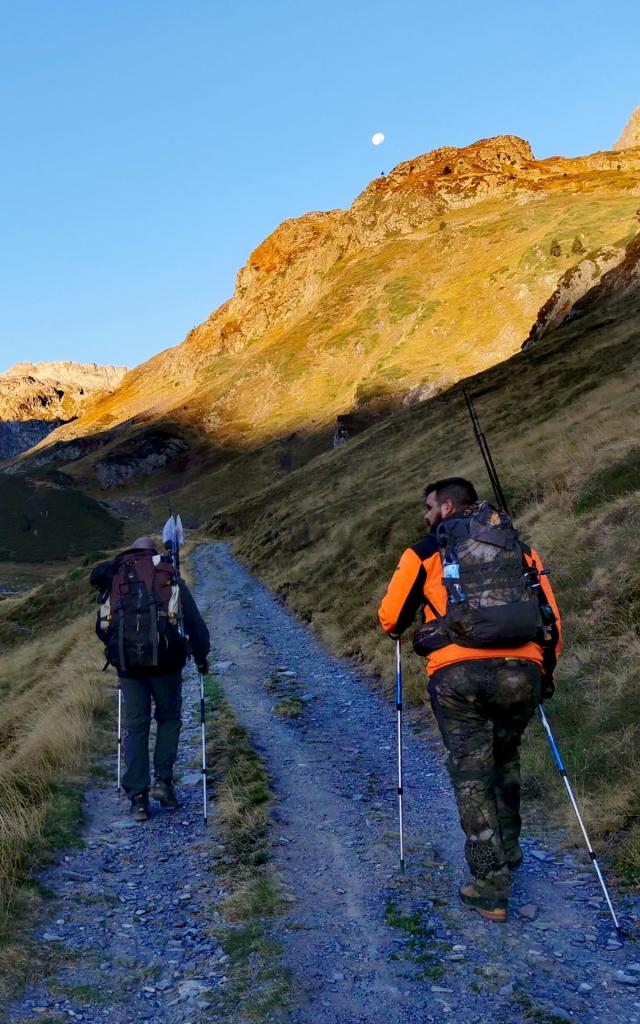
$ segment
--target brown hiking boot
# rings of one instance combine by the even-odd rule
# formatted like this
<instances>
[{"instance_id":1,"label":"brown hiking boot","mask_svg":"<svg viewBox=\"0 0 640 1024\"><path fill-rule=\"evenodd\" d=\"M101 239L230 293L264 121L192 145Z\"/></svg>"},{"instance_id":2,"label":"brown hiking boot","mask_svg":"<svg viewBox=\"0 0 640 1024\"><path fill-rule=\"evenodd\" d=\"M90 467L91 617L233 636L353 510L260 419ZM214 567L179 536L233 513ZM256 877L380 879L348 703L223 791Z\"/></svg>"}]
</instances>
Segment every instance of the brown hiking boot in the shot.
<instances>
[{"instance_id":1,"label":"brown hiking boot","mask_svg":"<svg viewBox=\"0 0 640 1024\"><path fill-rule=\"evenodd\" d=\"M467 906L473 909L477 912L485 919L492 922L501 923L507 921L507 911L506 900L483 897L472 882L464 885L459 889L459 895L462 902Z\"/></svg>"},{"instance_id":2,"label":"brown hiking boot","mask_svg":"<svg viewBox=\"0 0 640 1024\"><path fill-rule=\"evenodd\" d=\"M139 822L143 822L149 819L150 815L148 796L146 792L133 796L131 799L131 812L135 821Z\"/></svg>"},{"instance_id":3,"label":"brown hiking boot","mask_svg":"<svg viewBox=\"0 0 640 1024\"><path fill-rule=\"evenodd\" d=\"M164 807L175 808L179 806L172 782L160 779L156 779L154 783L151 793L152 798L156 800Z\"/></svg>"}]
</instances>

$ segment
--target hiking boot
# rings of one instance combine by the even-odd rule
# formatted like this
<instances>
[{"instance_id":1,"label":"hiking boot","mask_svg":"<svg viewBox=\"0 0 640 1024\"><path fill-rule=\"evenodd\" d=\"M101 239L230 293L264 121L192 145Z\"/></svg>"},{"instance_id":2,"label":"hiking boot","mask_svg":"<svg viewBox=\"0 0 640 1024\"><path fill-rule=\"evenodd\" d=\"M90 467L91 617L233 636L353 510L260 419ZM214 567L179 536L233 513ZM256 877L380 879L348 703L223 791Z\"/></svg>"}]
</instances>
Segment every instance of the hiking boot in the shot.
<instances>
[{"instance_id":1,"label":"hiking boot","mask_svg":"<svg viewBox=\"0 0 640 1024\"><path fill-rule=\"evenodd\" d=\"M179 806L172 782L160 779L156 779L154 783L151 793L152 798L156 800L164 807L175 808Z\"/></svg>"},{"instance_id":2,"label":"hiking boot","mask_svg":"<svg viewBox=\"0 0 640 1024\"><path fill-rule=\"evenodd\" d=\"M506 861L509 870L513 871L519 869L523 862L523 851L519 848L509 854Z\"/></svg>"},{"instance_id":3,"label":"hiking boot","mask_svg":"<svg viewBox=\"0 0 640 1024\"><path fill-rule=\"evenodd\" d=\"M485 919L492 922L500 923L507 921L507 901L494 898L483 897L472 882L464 885L459 889L459 895L462 902L467 906L473 909L477 912Z\"/></svg>"},{"instance_id":4,"label":"hiking boot","mask_svg":"<svg viewBox=\"0 0 640 1024\"><path fill-rule=\"evenodd\" d=\"M150 815L149 800L146 792L133 796L131 799L131 812L135 821L139 822L143 822L149 819Z\"/></svg>"}]
</instances>

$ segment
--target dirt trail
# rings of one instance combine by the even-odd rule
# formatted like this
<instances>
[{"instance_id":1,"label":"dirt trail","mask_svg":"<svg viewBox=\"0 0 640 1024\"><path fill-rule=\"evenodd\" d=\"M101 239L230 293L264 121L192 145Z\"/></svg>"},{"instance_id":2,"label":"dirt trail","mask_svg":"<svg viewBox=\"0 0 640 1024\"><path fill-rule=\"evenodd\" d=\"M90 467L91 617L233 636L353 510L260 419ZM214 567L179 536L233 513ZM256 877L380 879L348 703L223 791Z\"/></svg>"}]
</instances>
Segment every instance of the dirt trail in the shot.
<instances>
[{"instance_id":1,"label":"dirt trail","mask_svg":"<svg viewBox=\"0 0 640 1024\"><path fill-rule=\"evenodd\" d=\"M439 755L422 739L406 735L407 874L398 877L395 777L395 709L344 663L328 654L236 560L226 546L211 544L196 551L197 597L211 628L218 673L227 696L267 764L278 799L275 826L276 860L284 885L296 900L279 927L286 961L304 993L304 1003L290 1015L291 1024L330 1024L456 1020L457 1024L531 1021L640 1022L640 948L631 941L621 948L615 939L587 859L552 850L525 833L525 864L515 878L510 919L505 926L490 925L459 905L456 894L463 871L462 842L452 797ZM279 703L281 711L303 711L287 721L273 711ZM635 904L635 924L640 920L640 905Z\"/></svg>"}]
</instances>

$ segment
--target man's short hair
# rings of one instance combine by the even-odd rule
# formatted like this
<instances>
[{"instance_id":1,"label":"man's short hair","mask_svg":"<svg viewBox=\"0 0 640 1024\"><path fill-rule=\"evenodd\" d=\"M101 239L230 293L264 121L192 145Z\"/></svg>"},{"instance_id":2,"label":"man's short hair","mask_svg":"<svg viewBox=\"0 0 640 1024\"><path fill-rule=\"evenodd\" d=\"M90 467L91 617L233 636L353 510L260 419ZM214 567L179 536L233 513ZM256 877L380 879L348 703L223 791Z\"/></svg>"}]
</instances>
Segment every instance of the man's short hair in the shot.
<instances>
[{"instance_id":1,"label":"man's short hair","mask_svg":"<svg viewBox=\"0 0 640 1024\"><path fill-rule=\"evenodd\" d=\"M468 508L478 500L478 496L474 486L470 481L459 477L442 478L426 485L424 491L425 498L430 494L435 493L437 501L441 503L446 500L451 500L456 510L462 510Z\"/></svg>"}]
</instances>

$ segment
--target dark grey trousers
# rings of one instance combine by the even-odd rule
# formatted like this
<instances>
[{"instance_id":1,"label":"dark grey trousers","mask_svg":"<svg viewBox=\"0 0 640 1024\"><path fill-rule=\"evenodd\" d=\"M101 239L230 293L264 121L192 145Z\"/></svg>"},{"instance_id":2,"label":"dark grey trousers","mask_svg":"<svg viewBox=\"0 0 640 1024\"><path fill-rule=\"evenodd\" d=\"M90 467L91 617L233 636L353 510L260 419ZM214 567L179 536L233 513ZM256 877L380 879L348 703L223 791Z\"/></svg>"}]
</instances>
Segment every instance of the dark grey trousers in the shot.
<instances>
[{"instance_id":1,"label":"dark grey trousers","mask_svg":"<svg viewBox=\"0 0 640 1024\"><path fill-rule=\"evenodd\" d=\"M181 671L170 674L145 678L120 678L125 710L125 730L124 751L126 768L122 780L124 789L130 797L148 791L150 784L149 757L149 740L152 699L154 703L157 732L154 756L154 778L171 781L177 754L181 723L182 685Z\"/></svg>"}]
</instances>

